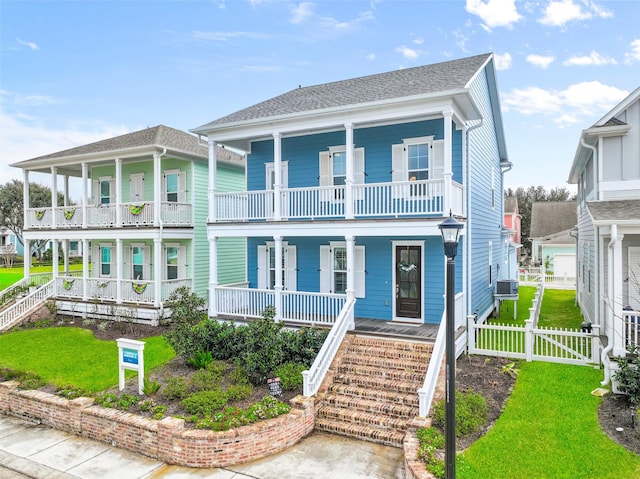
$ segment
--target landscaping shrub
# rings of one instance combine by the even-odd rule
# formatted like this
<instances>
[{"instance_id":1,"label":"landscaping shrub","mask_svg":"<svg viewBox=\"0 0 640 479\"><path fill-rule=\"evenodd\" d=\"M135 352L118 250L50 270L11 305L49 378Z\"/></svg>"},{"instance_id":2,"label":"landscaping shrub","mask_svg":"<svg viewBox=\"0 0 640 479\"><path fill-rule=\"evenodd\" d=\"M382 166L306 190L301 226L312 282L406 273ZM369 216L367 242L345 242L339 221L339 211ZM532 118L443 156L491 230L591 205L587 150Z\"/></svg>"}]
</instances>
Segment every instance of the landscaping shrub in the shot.
<instances>
[{"instance_id":1,"label":"landscaping shrub","mask_svg":"<svg viewBox=\"0 0 640 479\"><path fill-rule=\"evenodd\" d=\"M142 391L144 395L148 396L152 396L156 394L159 390L161 386L157 381L151 381L147 378L143 378L143 384Z\"/></svg>"},{"instance_id":2,"label":"landscaping shrub","mask_svg":"<svg viewBox=\"0 0 640 479\"><path fill-rule=\"evenodd\" d=\"M246 328L243 349L240 353L237 363L244 368L251 383L255 385L263 383L269 377L273 374L278 366L283 363L284 356L283 345L283 339L280 333L283 327L283 323L276 323L272 318L273 311L267 307L263 313L263 318L251 322Z\"/></svg>"},{"instance_id":3,"label":"landscaping shrub","mask_svg":"<svg viewBox=\"0 0 640 479\"><path fill-rule=\"evenodd\" d=\"M303 385L303 377L301 372L308 368L303 364L298 364L291 362L278 366L274 375L279 378L283 390L288 391L295 390Z\"/></svg>"},{"instance_id":4,"label":"landscaping shrub","mask_svg":"<svg viewBox=\"0 0 640 479\"><path fill-rule=\"evenodd\" d=\"M321 348L330 330L328 329L313 327L304 327L298 330L282 331L283 339L284 361L287 362L302 364L307 367L311 366L318 352Z\"/></svg>"},{"instance_id":5,"label":"landscaping shrub","mask_svg":"<svg viewBox=\"0 0 640 479\"><path fill-rule=\"evenodd\" d=\"M187 381L184 377L176 376L178 377L171 377L166 379L166 382L164 387L163 394L166 398L170 400L177 399L183 399L188 396L189 390L189 385Z\"/></svg>"},{"instance_id":6,"label":"landscaping shrub","mask_svg":"<svg viewBox=\"0 0 640 479\"><path fill-rule=\"evenodd\" d=\"M57 389L56 394L67 399L74 399L90 394L82 389L72 385L67 386L62 388Z\"/></svg>"},{"instance_id":7,"label":"landscaping shrub","mask_svg":"<svg viewBox=\"0 0 640 479\"><path fill-rule=\"evenodd\" d=\"M172 347L177 354L185 358L193 357L197 351L206 351L209 349L202 342L201 335L196 334L198 331L197 325L207 318L204 308L204 300L198 296L186 287L180 287L171 294L168 299L167 306L171 311L170 317L171 325L170 329L164 336L166 340Z\"/></svg>"},{"instance_id":8,"label":"landscaping shrub","mask_svg":"<svg viewBox=\"0 0 640 479\"><path fill-rule=\"evenodd\" d=\"M189 357L188 363L192 366L198 369L204 369L213 362L213 356L211 351L201 351L196 352L190 359Z\"/></svg>"},{"instance_id":9,"label":"landscaping shrub","mask_svg":"<svg viewBox=\"0 0 640 479\"><path fill-rule=\"evenodd\" d=\"M191 378L190 384L192 391L212 390L219 387L227 366L224 362L217 361L212 363L205 369L201 369L194 373Z\"/></svg>"},{"instance_id":10,"label":"landscaping shrub","mask_svg":"<svg viewBox=\"0 0 640 479\"><path fill-rule=\"evenodd\" d=\"M485 398L479 393L472 391L464 391L455 390L455 409L456 437L458 437L473 433L486 423L488 411L488 407ZM433 424L444 431L446 408L445 398L434 404Z\"/></svg>"},{"instance_id":11,"label":"landscaping shrub","mask_svg":"<svg viewBox=\"0 0 640 479\"><path fill-rule=\"evenodd\" d=\"M181 406L190 414L201 416L210 416L217 410L221 409L227 403L228 397L226 391L219 389L213 390L205 390L196 392L181 401Z\"/></svg>"},{"instance_id":12,"label":"landscaping shrub","mask_svg":"<svg viewBox=\"0 0 640 479\"><path fill-rule=\"evenodd\" d=\"M640 404L640 347L632 344L627 347L628 353L626 357L616 359L619 369L614 373L613 378L619 382L619 390L628 396L629 401L633 404Z\"/></svg>"},{"instance_id":13,"label":"landscaping shrub","mask_svg":"<svg viewBox=\"0 0 640 479\"><path fill-rule=\"evenodd\" d=\"M229 401L239 401L248 397L253 393L253 387L249 384L231 384L227 389L227 394Z\"/></svg>"}]
</instances>

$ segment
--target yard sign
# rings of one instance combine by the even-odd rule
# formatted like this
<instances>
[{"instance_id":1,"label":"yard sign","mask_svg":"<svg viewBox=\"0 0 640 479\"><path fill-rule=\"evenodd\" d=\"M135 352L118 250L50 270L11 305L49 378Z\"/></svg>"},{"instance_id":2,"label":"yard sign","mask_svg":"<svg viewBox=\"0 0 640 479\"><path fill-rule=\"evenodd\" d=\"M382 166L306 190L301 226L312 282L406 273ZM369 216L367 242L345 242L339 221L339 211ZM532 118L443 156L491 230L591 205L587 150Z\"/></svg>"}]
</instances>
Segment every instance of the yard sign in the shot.
<instances>
[{"instance_id":1,"label":"yard sign","mask_svg":"<svg viewBox=\"0 0 640 479\"><path fill-rule=\"evenodd\" d=\"M143 395L144 371L144 350L145 342L123 338L117 338L119 362L119 390L122 391L125 386L125 369L134 370L138 372L138 384L139 394Z\"/></svg>"}]
</instances>

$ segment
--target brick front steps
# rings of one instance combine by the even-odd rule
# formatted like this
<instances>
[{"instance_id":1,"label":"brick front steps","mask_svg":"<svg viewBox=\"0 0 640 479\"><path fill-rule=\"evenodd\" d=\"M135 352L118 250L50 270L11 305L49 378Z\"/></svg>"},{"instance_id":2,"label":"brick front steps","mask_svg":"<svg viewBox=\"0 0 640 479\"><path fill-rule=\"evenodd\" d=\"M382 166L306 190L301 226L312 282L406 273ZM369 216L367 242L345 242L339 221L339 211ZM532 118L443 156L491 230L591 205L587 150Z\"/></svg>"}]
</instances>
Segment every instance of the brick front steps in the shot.
<instances>
[{"instance_id":1,"label":"brick front steps","mask_svg":"<svg viewBox=\"0 0 640 479\"><path fill-rule=\"evenodd\" d=\"M348 335L336 357L324 391L321 404L317 413L315 427L319 430L401 448L409 424L419 414L417 390L422 386L433 347L431 343Z\"/></svg>"}]
</instances>

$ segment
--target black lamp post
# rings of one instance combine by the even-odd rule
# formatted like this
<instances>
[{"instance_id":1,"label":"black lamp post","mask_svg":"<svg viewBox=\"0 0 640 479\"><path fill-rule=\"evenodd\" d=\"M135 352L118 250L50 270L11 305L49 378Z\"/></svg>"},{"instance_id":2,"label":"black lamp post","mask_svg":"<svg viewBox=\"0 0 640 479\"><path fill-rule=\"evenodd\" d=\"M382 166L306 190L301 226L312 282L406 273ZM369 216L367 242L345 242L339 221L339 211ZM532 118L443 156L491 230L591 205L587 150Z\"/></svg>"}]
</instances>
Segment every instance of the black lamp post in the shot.
<instances>
[{"instance_id":1,"label":"black lamp post","mask_svg":"<svg viewBox=\"0 0 640 479\"><path fill-rule=\"evenodd\" d=\"M442 235L445 255L447 259L446 268L446 359L445 438L445 479L455 479L455 466L456 456L455 433L455 322L455 257L457 253L459 234L464 225L457 220L451 215L438 225Z\"/></svg>"}]
</instances>

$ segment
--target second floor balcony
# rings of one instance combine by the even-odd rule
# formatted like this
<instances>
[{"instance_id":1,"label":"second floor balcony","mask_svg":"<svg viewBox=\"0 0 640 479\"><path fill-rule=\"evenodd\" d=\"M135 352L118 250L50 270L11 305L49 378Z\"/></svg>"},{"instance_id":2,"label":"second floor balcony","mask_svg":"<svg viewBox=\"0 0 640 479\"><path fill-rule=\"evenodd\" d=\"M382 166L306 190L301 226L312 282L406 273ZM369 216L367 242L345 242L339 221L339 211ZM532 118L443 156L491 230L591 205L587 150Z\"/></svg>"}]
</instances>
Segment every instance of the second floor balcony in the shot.
<instances>
[{"instance_id":1,"label":"second floor balcony","mask_svg":"<svg viewBox=\"0 0 640 479\"><path fill-rule=\"evenodd\" d=\"M222 193L215 193L215 216L213 220L219 222L267 221L289 220L391 218L432 216L439 217L451 212L455 215L464 215L464 203L463 187L459 183L445 179L376 183L296 188L284 188L269 190Z\"/></svg>"},{"instance_id":2,"label":"second floor balcony","mask_svg":"<svg viewBox=\"0 0 640 479\"><path fill-rule=\"evenodd\" d=\"M169 202L165 201L160 203L158 218L156 221L156 202L137 202L101 204L77 205L61 207L44 207L27 209L25 216L25 229L69 229L119 227L151 227L159 225L173 227L193 226L193 209L190 203Z\"/></svg>"}]
</instances>

